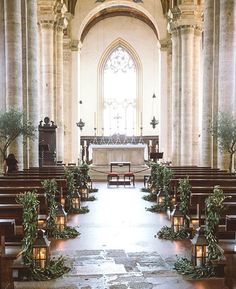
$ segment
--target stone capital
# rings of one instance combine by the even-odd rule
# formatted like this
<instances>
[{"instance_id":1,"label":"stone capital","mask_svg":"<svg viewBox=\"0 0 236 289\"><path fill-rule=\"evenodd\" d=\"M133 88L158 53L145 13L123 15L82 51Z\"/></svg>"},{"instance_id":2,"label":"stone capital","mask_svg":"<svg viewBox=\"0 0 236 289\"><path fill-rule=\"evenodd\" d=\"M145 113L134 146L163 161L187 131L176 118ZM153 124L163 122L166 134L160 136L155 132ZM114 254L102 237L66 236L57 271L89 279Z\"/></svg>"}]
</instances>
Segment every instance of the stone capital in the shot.
<instances>
[{"instance_id":1,"label":"stone capital","mask_svg":"<svg viewBox=\"0 0 236 289\"><path fill-rule=\"evenodd\" d=\"M70 47L72 52L73 51L79 51L79 53L82 47L82 42L78 40L71 40Z\"/></svg>"},{"instance_id":2,"label":"stone capital","mask_svg":"<svg viewBox=\"0 0 236 289\"><path fill-rule=\"evenodd\" d=\"M170 45L170 38L166 38L161 40L160 41L160 50L163 51L167 51Z\"/></svg>"}]
</instances>

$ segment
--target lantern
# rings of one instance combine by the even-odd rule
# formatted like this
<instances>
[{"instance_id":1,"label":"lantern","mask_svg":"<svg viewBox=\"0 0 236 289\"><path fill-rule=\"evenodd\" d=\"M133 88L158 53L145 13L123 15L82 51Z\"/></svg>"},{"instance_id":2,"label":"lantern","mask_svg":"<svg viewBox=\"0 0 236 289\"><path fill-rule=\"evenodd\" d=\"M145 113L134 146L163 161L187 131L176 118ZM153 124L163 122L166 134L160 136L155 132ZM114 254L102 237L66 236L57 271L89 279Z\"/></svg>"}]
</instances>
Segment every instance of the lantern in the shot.
<instances>
[{"instance_id":1,"label":"lantern","mask_svg":"<svg viewBox=\"0 0 236 289\"><path fill-rule=\"evenodd\" d=\"M191 240L192 244L192 262L194 266L197 266L202 267L206 264L208 257L208 243L204 234L204 232L202 228L198 228L195 237Z\"/></svg>"},{"instance_id":2,"label":"lantern","mask_svg":"<svg viewBox=\"0 0 236 289\"><path fill-rule=\"evenodd\" d=\"M195 230L199 227L200 223L199 225L199 219L197 218L198 219L191 218L190 223L190 228L193 228L191 229Z\"/></svg>"},{"instance_id":3,"label":"lantern","mask_svg":"<svg viewBox=\"0 0 236 289\"><path fill-rule=\"evenodd\" d=\"M84 184L83 186L82 184L79 188L79 192L81 196L81 199L87 199L89 196L89 191L88 187Z\"/></svg>"},{"instance_id":4,"label":"lantern","mask_svg":"<svg viewBox=\"0 0 236 289\"><path fill-rule=\"evenodd\" d=\"M165 202L165 195L163 190L160 190L157 196L157 204L159 205L163 205Z\"/></svg>"},{"instance_id":5,"label":"lantern","mask_svg":"<svg viewBox=\"0 0 236 289\"><path fill-rule=\"evenodd\" d=\"M72 208L75 209L80 209L80 196L78 192L78 190L74 190L71 201Z\"/></svg>"},{"instance_id":6,"label":"lantern","mask_svg":"<svg viewBox=\"0 0 236 289\"><path fill-rule=\"evenodd\" d=\"M50 249L49 251L50 242L45 235L43 230L39 229L37 233L37 236L33 244L33 262L36 268L37 267L44 269L48 263L50 258Z\"/></svg>"},{"instance_id":7,"label":"lantern","mask_svg":"<svg viewBox=\"0 0 236 289\"><path fill-rule=\"evenodd\" d=\"M87 182L87 185L90 190L92 189L92 181L90 177L89 178Z\"/></svg>"},{"instance_id":8,"label":"lantern","mask_svg":"<svg viewBox=\"0 0 236 289\"><path fill-rule=\"evenodd\" d=\"M58 203L56 215L56 226L59 231L63 231L65 229L67 216L66 212L64 210L64 206L59 203Z\"/></svg>"},{"instance_id":9,"label":"lantern","mask_svg":"<svg viewBox=\"0 0 236 289\"><path fill-rule=\"evenodd\" d=\"M172 225L174 232L178 232L182 229L184 228L184 217L183 213L179 210L177 205L175 205L174 209L171 215L172 221Z\"/></svg>"},{"instance_id":10,"label":"lantern","mask_svg":"<svg viewBox=\"0 0 236 289\"><path fill-rule=\"evenodd\" d=\"M38 219L38 229L45 229L46 225L46 219Z\"/></svg>"}]
</instances>

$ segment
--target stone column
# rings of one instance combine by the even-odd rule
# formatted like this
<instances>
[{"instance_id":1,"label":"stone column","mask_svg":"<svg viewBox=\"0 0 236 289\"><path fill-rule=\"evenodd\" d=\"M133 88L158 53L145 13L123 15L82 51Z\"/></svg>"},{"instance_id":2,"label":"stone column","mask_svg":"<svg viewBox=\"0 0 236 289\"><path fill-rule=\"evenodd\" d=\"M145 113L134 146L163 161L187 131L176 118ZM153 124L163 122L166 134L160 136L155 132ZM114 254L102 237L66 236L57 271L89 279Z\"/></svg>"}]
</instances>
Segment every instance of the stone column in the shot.
<instances>
[{"instance_id":1,"label":"stone column","mask_svg":"<svg viewBox=\"0 0 236 289\"><path fill-rule=\"evenodd\" d=\"M181 51L182 55L181 72L181 84L182 88L181 95L181 165L192 165L192 110L193 88L193 78L192 74L193 68L193 59L194 53L193 55L194 33L194 28L188 25L181 27L181 45L182 43Z\"/></svg>"},{"instance_id":2,"label":"stone column","mask_svg":"<svg viewBox=\"0 0 236 289\"><path fill-rule=\"evenodd\" d=\"M55 36L56 64L56 112L55 110L56 119L55 119L57 126L57 160L60 161L64 161L64 109L63 100L64 102L63 80L63 39L64 19L60 18L56 24L55 30L56 34Z\"/></svg>"},{"instance_id":3,"label":"stone column","mask_svg":"<svg viewBox=\"0 0 236 289\"><path fill-rule=\"evenodd\" d=\"M160 132L159 149L164 152L164 158L165 160L170 159L170 155L168 155L168 145L171 141L172 140L168 138L168 133L170 130L171 118L171 114L169 110L170 105L168 95L169 72L168 69L168 44L169 44L167 39L160 41L161 46L160 49L160 68L159 72L160 78L160 90L161 100L160 98L161 103L160 108L161 106L160 115Z\"/></svg>"},{"instance_id":4,"label":"stone column","mask_svg":"<svg viewBox=\"0 0 236 289\"><path fill-rule=\"evenodd\" d=\"M71 45L71 52L72 50L71 57L71 77L72 75L71 82L71 87L72 91L71 104L72 109L71 114L71 127L72 133L71 137L72 159L71 161L77 163L77 161L79 157L79 137L78 126L77 128L76 124L78 121L78 115L79 93L78 84L79 62L79 41L75 40L72 40Z\"/></svg>"},{"instance_id":5,"label":"stone column","mask_svg":"<svg viewBox=\"0 0 236 289\"><path fill-rule=\"evenodd\" d=\"M4 14L5 22L5 44L6 66L6 108L14 107L22 111L23 106L22 91L22 39L21 16L21 1L9 0L5 0L4 4L5 16ZM22 169L23 165L23 152L22 137L18 137L10 149L13 154L14 152L19 163L19 168Z\"/></svg>"},{"instance_id":6,"label":"stone column","mask_svg":"<svg viewBox=\"0 0 236 289\"><path fill-rule=\"evenodd\" d=\"M48 116L52 121L55 121L54 108L54 52L54 47L53 43L54 35L54 20L46 20L41 22L41 32L42 62L42 102L41 104L44 117Z\"/></svg>"},{"instance_id":7,"label":"stone column","mask_svg":"<svg viewBox=\"0 0 236 289\"><path fill-rule=\"evenodd\" d=\"M172 161L173 165L180 165L180 125L181 121L180 114L180 80L181 80L179 72L180 66L180 40L178 28L172 32L171 40L172 38Z\"/></svg>"},{"instance_id":8,"label":"stone column","mask_svg":"<svg viewBox=\"0 0 236 289\"><path fill-rule=\"evenodd\" d=\"M39 76L38 69L38 39L37 16L37 0L26 1L27 8L26 6L27 15L26 19L27 23L27 69L28 67L27 73L28 95L28 116L33 125L37 128L40 120L39 118L40 108L39 103L38 86L39 82L38 80ZM38 129L37 132L37 139L29 141L29 166L37 167L38 165L39 154L38 150L39 146L38 141Z\"/></svg>"},{"instance_id":9,"label":"stone column","mask_svg":"<svg viewBox=\"0 0 236 289\"><path fill-rule=\"evenodd\" d=\"M235 112L233 110L235 106L235 97L234 93L235 83L235 65L234 61L236 45L236 2L233 0L220 0L220 14L219 55L219 68L218 101L218 112L224 112L233 114ZM223 168L228 168L228 163L229 161L228 156L221 152L218 152L218 167Z\"/></svg>"},{"instance_id":10,"label":"stone column","mask_svg":"<svg viewBox=\"0 0 236 289\"><path fill-rule=\"evenodd\" d=\"M71 122L70 124L71 118L72 105L71 98L71 58L70 39L68 38L64 38L63 63L63 79L64 101L64 129L65 127L64 135L65 139L64 140L64 162L67 163L71 162L72 158L72 156L71 151L72 153L71 144Z\"/></svg>"},{"instance_id":11,"label":"stone column","mask_svg":"<svg viewBox=\"0 0 236 289\"><path fill-rule=\"evenodd\" d=\"M214 1L210 0L205 0L204 7L204 31L203 54L203 85L202 108L202 116L201 145L201 166L212 166L212 137L209 131L209 123L212 119L213 92L214 90L214 45Z\"/></svg>"},{"instance_id":12,"label":"stone column","mask_svg":"<svg viewBox=\"0 0 236 289\"><path fill-rule=\"evenodd\" d=\"M5 59L5 32L4 13L4 0L0 0L0 33L1 37L0 46L0 56L1 54L0 61L0 110L5 110L6 108L6 75L5 64L6 66Z\"/></svg>"},{"instance_id":13,"label":"stone column","mask_svg":"<svg viewBox=\"0 0 236 289\"><path fill-rule=\"evenodd\" d=\"M201 29L195 28L194 32L193 61L193 88L192 109L192 165L199 165L200 159L199 160L200 146L199 138L200 136L200 120L199 111L200 95L201 89L200 91L201 84L200 77L202 60L201 62L201 47L202 33Z\"/></svg>"}]
</instances>

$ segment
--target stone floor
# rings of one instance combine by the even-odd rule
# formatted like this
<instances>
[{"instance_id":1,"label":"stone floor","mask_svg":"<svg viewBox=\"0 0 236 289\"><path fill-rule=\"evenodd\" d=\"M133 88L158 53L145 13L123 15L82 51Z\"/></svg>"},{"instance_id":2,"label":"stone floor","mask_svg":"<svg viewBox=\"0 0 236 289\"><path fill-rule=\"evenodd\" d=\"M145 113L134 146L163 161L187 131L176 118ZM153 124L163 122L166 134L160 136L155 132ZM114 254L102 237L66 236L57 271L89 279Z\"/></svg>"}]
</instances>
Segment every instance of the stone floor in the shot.
<instances>
[{"instance_id":1,"label":"stone floor","mask_svg":"<svg viewBox=\"0 0 236 289\"><path fill-rule=\"evenodd\" d=\"M59 279L46 282L15 282L15 289L40 289L44 288L51 289L139 289L167 289L171 288L180 289L213 289L236 288L232 277L235 273L234 267L235 261L234 255L230 255L232 265L229 271L230 277L228 281L233 286L225 287L223 279L200 280L194 281L185 279L173 270L173 264L176 259L176 255L189 257L190 251L190 241L181 241L175 242L159 240L154 237L156 233L162 226L170 223L166 215L147 212L145 209L153 204L143 200L141 196L145 194L140 191L142 184L137 184L136 188L125 188L121 187L107 188L105 183L98 183L95 185L99 188L99 192L95 194L97 200L93 202L88 202L83 205L89 205L90 213L83 215L78 215L70 216L69 221L69 225L76 225L81 235L74 240L60 241L52 241L52 255L63 255L72 269L70 272Z\"/></svg>"}]
</instances>

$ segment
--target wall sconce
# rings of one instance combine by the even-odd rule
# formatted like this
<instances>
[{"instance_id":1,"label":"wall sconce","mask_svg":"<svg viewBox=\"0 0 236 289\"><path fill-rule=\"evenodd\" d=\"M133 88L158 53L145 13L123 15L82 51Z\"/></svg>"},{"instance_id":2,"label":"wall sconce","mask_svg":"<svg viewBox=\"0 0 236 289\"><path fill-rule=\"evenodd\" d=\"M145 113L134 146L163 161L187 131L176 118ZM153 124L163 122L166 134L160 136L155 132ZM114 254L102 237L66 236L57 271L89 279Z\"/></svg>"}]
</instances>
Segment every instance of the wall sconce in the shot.
<instances>
[{"instance_id":1,"label":"wall sconce","mask_svg":"<svg viewBox=\"0 0 236 289\"><path fill-rule=\"evenodd\" d=\"M154 130L156 127L156 126L159 122L154 115L154 109L156 105L156 97L155 92L152 97L152 112L153 116L151 121L150 123Z\"/></svg>"},{"instance_id":2,"label":"wall sconce","mask_svg":"<svg viewBox=\"0 0 236 289\"><path fill-rule=\"evenodd\" d=\"M76 124L80 129L82 132L82 130L85 125L85 121L84 123L80 117L79 123L78 121ZM80 99L79 104L82 105L82 100L81 101Z\"/></svg>"},{"instance_id":3,"label":"wall sconce","mask_svg":"<svg viewBox=\"0 0 236 289\"><path fill-rule=\"evenodd\" d=\"M66 221L67 217L67 216L66 212L65 212L62 204L58 203L57 207L56 218L56 226L57 228L60 232L64 230L66 225L67 219Z\"/></svg>"},{"instance_id":4,"label":"wall sconce","mask_svg":"<svg viewBox=\"0 0 236 289\"><path fill-rule=\"evenodd\" d=\"M49 251L50 242L44 234L44 231L40 229L37 233L37 236L33 244L33 262L35 266L40 268L43 269L45 268L49 261L50 257L50 249Z\"/></svg>"},{"instance_id":5,"label":"wall sconce","mask_svg":"<svg viewBox=\"0 0 236 289\"><path fill-rule=\"evenodd\" d=\"M85 125L85 121L84 123L80 117L80 121L77 123L75 124L80 128L81 132L82 130Z\"/></svg>"},{"instance_id":6,"label":"wall sconce","mask_svg":"<svg viewBox=\"0 0 236 289\"><path fill-rule=\"evenodd\" d=\"M197 232L195 236L192 240L192 262L194 266L197 266L202 267L206 264L208 257L208 243L204 234L204 232L202 228L201 227L197 229Z\"/></svg>"},{"instance_id":7,"label":"wall sconce","mask_svg":"<svg viewBox=\"0 0 236 289\"><path fill-rule=\"evenodd\" d=\"M182 229L184 228L184 217L183 213L179 210L177 205L175 205L174 209L171 215L172 221L172 225L174 232L178 232Z\"/></svg>"}]
</instances>

